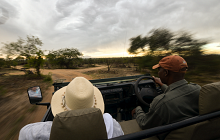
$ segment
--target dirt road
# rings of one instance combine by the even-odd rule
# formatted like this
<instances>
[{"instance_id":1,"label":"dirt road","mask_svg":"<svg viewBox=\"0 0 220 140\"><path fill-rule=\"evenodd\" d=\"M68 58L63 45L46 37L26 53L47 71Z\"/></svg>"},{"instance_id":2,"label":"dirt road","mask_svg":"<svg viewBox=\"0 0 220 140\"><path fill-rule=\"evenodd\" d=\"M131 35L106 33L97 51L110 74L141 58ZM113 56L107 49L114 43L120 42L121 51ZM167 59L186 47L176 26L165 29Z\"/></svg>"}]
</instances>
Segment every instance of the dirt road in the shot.
<instances>
[{"instance_id":1,"label":"dirt road","mask_svg":"<svg viewBox=\"0 0 220 140\"><path fill-rule=\"evenodd\" d=\"M70 82L74 77L81 76L87 78L89 80L93 79L89 76L82 73L84 72L94 70L106 68L106 66L101 65L97 65L97 67L88 68L82 69L41 69L41 73L45 75L50 74L48 73L52 73L52 78L53 80L62 79L66 79L65 82ZM24 74L24 72L20 71L22 72L15 73L11 73L11 75L21 73L19 74ZM18 69L19 69L23 68L20 66L15 67ZM29 69L34 71L34 69L33 68Z\"/></svg>"}]
</instances>

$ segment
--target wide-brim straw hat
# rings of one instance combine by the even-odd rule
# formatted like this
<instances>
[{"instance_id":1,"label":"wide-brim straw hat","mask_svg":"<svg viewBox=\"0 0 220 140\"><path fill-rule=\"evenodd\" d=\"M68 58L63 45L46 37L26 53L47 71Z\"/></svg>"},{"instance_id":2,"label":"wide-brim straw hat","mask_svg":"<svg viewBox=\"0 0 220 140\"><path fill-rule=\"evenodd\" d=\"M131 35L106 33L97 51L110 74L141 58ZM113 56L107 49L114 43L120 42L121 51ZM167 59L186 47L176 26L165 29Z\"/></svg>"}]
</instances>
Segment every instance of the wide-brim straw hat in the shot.
<instances>
[{"instance_id":1,"label":"wide-brim straw hat","mask_svg":"<svg viewBox=\"0 0 220 140\"><path fill-rule=\"evenodd\" d=\"M52 95L51 104L52 114L55 116L57 114L65 111L72 110L87 108L99 108L103 114L104 112L104 103L102 95L98 88L94 86L93 85L92 83L83 77L76 77L66 86L62 88L55 92L53 96Z\"/></svg>"}]
</instances>

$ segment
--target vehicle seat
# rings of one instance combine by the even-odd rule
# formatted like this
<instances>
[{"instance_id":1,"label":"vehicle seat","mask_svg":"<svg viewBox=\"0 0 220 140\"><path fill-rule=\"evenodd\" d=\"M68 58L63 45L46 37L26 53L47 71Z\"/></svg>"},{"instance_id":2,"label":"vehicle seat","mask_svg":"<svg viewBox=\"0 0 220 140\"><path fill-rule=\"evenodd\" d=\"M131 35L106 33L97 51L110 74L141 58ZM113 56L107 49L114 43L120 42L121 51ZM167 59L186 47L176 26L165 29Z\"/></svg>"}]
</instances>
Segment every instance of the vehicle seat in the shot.
<instances>
[{"instance_id":1,"label":"vehicle seat","mask_svg":"<svg viewBox=\"0 0 220 140\"><path fill-rule=\"evenodd\" d=\"M56 115L53 121L52 127L51 129L50 140L74 140L72 139L88 140L107 139L107 134L103 116L100 109L96 108L87 108L85 109L73 110L60 113Z\"/></svg>"},{"instance_id":2,"label":"vehicle seat","mask_svg":"<svg viewBox=\"0 0 220 140\"><path fill-rule=\"evenodd\" d=\"M215 82L217 83L206 84L208 85L203 86L200 92L199 101L199 115L203 115L217 111L220 111L220 82ZM194 140L198 139L200 140L215 139L220 138L220 117L218 117L213 119L212 119L199 123L195 125L195 129L193 135L191 139Z\"/></svg>"},{"instance_id":3,"label":"vehicle seat","mask_svg":"<svg viewBox=\"0 0 220 140\"><path fill-rule=\"evenodd\" d=\"M120 124L123 131L125 135L128 134L134 133L139 131L143 131L142 130L139 126L136 120L137 119L134 119L132 120L120 122L118 123ZM155 136L152 137L144 139L145 140L157 140L159 139Z\"/></svg>"},{"instance_id":4,"label":"vehicle seat","mask_svg":"<svg viewBox=\"0 0 220 140\"><path fill-rule=\"evenodd\" d=\"M164 139L166 140L192 140L208 140L220 138L220 117L219 117L217 118L216 118L199 123L183 128L173 131ZM217 111L219 111L220 109L220 82L215 82L217 83L213 83L205 85L201 88L199 96L199 115L203 115Z\"/></svg>"},{"instance_id":5,"label":"vehicle seat","mask_svg":"<svg viewBox=\"0 0 220 140\"><path fill-rule=\"evenodd\" d=\"M141 129L136 121L136 119L134 119L132 120L119 122L119 124L120 124L123 131L125 135L128 134L134 133L140 131L142 131L142 129Z\"/></svg>"}]
</instances>

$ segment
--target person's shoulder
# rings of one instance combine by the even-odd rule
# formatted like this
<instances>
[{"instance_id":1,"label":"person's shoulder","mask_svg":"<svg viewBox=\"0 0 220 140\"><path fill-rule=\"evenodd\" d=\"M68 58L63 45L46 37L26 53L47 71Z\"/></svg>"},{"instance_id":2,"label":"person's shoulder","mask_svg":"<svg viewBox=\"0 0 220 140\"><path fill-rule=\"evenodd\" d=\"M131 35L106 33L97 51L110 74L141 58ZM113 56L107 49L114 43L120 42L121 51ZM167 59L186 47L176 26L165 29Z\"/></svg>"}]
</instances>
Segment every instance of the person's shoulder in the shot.
<instances>
[{"instance_id":1,"label":"person's shoulder","mask_svg":"<svg viewBox=\"0 0 220 140\"><path fill-rule=\"evenodd\" d=\"M189 82L188 85L189 87L199 89L200 91L201 87L201 86L195 83Z\"/></svg>"},{"instance_id":2,"label":"person's shoulder","mask_svg":"<svg viewBox=\"0 0 220 140\"><path fill-rule=\"evenodd\" d=\"M37 139L49 139L51 127L53 122L52 121L49 121L45 122L40 122L28 124L26 125L20 130L19 135L19 140Z\"/></svg>"},{"instance_id":3,"label":"person's shoulder","mask_svg":"<svg viewBox=\"0 0 220 140\"><path fill-rule=\"evenodd\" d=\"M112 118L112 116L108 113L104 113L103 116L103 118Z\"/></svg>"},{"instance_id":4,"label":"person's shoulder","mask_svg":"<svg viewBox=\"0 0 220 140\"><path fill-rule=\"evenodd\" d=\"M160 104L163 102L163 98L165 97L165 94L161 94L155 97L150 105L150 108L155 108Z\"/></svg>"},{"instance_id":5,"label":"person's shoulder","mask_svg":"<svg viewBox=\"0 0 220 140\"><path fill-rule=\"evenodd\" d=\"M189 82L188 85L199 86L199 85L195 83Z\"/></svg>"},{"instance_id":6,"label":"person's shoulder","mask_svg":"<svg viewBox=\"0 0 220 140\"><path fill-rule=\"evenodd\" d=\"M27 130L25 129L30 130L30 128L39 127L51 126L53 122L51 121L47 121L45 122L41 122L31 123L26 125L21 129L24 130L24 129Z\"/></svg>"}]
</instances>

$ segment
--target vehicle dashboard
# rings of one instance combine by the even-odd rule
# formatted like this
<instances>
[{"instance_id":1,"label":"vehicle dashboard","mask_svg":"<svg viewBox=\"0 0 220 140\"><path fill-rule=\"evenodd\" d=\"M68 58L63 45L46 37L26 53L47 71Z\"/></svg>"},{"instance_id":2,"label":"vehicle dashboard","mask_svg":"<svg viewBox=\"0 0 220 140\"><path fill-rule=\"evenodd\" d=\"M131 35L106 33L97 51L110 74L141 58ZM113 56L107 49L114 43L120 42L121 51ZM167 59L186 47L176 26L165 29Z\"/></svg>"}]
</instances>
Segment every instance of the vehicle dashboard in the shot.
<instances>
[{"instance_id":1,"label":"vehicle dashboard","mask_svg":"<svg viewBox=\"0 0 220 140\"><path fill-rule=\"evenodd\" d=\"M113 118L114 118L118 121L124 121L131 120L132 118L131 112L136 106L140 105L140 104L137 99L134 88L135 82L135 80L130 81L118 82L108 83L110 82L98 82L98 83L94 80L90 80L93 84L95 86L99 89L102 94L105 105L105 113L107 113L111 114ZM157 88L153 80L149 79L145 80L143 80L139 83L138 87L139 89L146 88L152 88L157 90L157 92L161 92L159 88ZM54 117L52 114L51 109L49 106L48 109L43 118L42 121L52 121ZM63 87L67 85L69 83L53 83L55 92L53 94L58 90Z\"/></svg>"}]
</instances>

